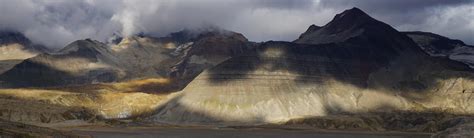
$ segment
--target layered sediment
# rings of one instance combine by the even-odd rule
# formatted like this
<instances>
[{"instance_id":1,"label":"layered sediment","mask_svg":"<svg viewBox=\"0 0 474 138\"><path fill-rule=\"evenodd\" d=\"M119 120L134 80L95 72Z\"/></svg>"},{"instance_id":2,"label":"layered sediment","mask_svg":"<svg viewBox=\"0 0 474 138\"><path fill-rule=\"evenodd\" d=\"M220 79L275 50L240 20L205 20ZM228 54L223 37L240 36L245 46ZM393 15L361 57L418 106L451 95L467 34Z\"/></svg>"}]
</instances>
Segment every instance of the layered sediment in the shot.
<instances>
[{"instance_id":1,"label":"layered sediment","mask_svg":"<svg viewBox=\"0 0 474 138\"><path fill-rule=\"evenodd\" d=\"M352 9L340 14L331 22L322 27L313 27L295 42L267 42L260 45L253 51L247 52L240 56L232 58L204 72L194 79L187 87L164 106L158 109L158 113L150 118L155 121L179 124L224 124L228 125L270 123L280 123L295 119L308 118L328 117L348 114L353 115L370 114L375 115L395 113L390 118L396 119L395 115L403 112L432 115L440 113L444 114L467 115L474 113L472 106L473 101L470 97L474 94L474 75L467 65L449 59L432 57L427 54L408 37L385 24L375 20L358 9ZM418 124L404 123L411 121L400 119L396 124L407 125L402 130L416 129L420 125L428 125L430 120ZM355 24L346 23L350 19L357 19ZM381 125L388 125L380 121Z\"/></svg>"}]
</instances>

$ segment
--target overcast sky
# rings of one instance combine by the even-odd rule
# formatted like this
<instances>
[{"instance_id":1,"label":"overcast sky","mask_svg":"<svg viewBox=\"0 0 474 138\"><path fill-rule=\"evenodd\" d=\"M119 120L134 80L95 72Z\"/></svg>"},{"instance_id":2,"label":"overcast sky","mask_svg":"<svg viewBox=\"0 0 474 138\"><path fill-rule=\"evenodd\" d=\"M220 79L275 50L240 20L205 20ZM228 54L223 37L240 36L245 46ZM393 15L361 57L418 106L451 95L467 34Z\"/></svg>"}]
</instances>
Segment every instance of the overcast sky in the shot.
<instances>
[{"instance_id":1,"label":"overcast sky","mask_svg":"<svg viewBox=\"0 0 474 138\"><path fill-rule=\"evenodd\" d=\"M35 42L54 47L62 47L75 40L80 39L91 38L104 41L114 33L126 36L141 32L161 36L186 28L196 28L211 25L242 33L252 41L283 40L293 41L300 34L305 31L309 25L314 24L322 26L332 19L334 15L352 7L358 7L377 19L387 23L401 31L416 30L433 32L453 38L462 40L470 44L474 44L474 0L0 0L0 29L18 31L23 33Z\"/></svg>"}]
</instances>

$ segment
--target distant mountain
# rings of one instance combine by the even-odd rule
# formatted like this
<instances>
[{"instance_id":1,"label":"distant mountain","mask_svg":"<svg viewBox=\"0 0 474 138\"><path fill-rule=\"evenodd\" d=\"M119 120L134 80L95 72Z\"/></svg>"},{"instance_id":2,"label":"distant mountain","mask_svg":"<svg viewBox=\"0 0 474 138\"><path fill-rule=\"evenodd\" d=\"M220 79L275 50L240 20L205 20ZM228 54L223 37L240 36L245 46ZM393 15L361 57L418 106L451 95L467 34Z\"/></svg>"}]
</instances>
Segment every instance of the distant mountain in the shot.
<instances>
[{"instance_id":1,"label":"distant mountain","mask_svg":"<svg viewBox=\"0 0 474 138\"><path fill-rule=\"evenodd\" d=\"M34 44L27 38L22 34L18 32L12 31L0 31L0 45L3 46L7 46L13 44L18 44L23 46L23 49L34 51L45 52L47 52L49 49L43 46L38 44Z\"/></svg>"},{"instance_id":2,"label":"distant mountain","mask_svg":"<svg viewBox=\"0 0 474 138\"><path fill-rule=\"evenodd\" d=\"M5 31L0 31L0 74L8 70L23 60L34 56L40 53L46 52L49 50L45 47L40 45L34 44L27 38L22 34L18 32L11 31L7 31L3 30Z\"/></svg>"},{"instance_id":3,"label":"distant mountain","mask_svg":"<svg viewBox=\"0 0 474 138\"><path fill-rule=\"evenodd\" d=\"M183 87L193 78L203 70L219 63L231 57L244 52L251 45L245 37L238 33L227 31L219 31L199 32L192 36L182 36L174 34L185 33L185 30L165 37L157 38L144 35L121 38L119 43L108 45L98 41L87 39L74 42L55 53L47 54L49 53L42 54L24 61L0 76L0 79L5 83L1 84L4 87L58 86L71 85L90 84L104 82L113 82L132 79L155 77L161 77L176 80L176 84L165 89L179 89Z\"/></svg>"},{"instance_id":4,"label":"distant mountain","mask_svg":"<svg viewBox=\"0 0 474 138\"><path fill-rule=\"evenodd\" d=\"M446 57L453 60L462 62L468 65L472 68L474 68L474 46L468 45L461 41L448 38L440 35L427 32L403 32L408 36L414 40L423 50L432 56Z\"/></svg>"},{"instance_id":5,"label":"distant mountain","mask_svg":"<svg viewBox=\"0 0 474 138\"><path fill-rule=\"evenodd\" d=\"M302 119L301 124L306 123L304 118L313 117L320 120L308 120L308 126L320 126L325 129L331 121L330 116L345 115L354 120L363 120L360 126L347 126L355 129L375 120L380 117L376 124L380 123L383 129L401 129L408 130L420 128L419 124L402 117L396 117L400 112L417 113L428 113L435 110L440 110L452 113L474 113L474 108L462 108L456 105L465 104L472 106L469 96L461 94L474 91L474 75L473 70L461 63L444 58L432 57L425 53L412 39L388 25L374 19L359 9L353 8L339 14L325 26L320 27L313 25L298 39L293 42L279 42L271 41L260 44L254 49L229 59L205 71L199 75L150 119L161 122L184 124L194 123L201 124L224 124L228 125L268 123L279 123L294 119ZM371 114L371 120L355 117L360 114ZM425 116L416 116L414 120L426 120ZM397 119L384 119L389 116ZM391 114L386 116L377 116L381 114Z\"/></svg>"}]
</instances>

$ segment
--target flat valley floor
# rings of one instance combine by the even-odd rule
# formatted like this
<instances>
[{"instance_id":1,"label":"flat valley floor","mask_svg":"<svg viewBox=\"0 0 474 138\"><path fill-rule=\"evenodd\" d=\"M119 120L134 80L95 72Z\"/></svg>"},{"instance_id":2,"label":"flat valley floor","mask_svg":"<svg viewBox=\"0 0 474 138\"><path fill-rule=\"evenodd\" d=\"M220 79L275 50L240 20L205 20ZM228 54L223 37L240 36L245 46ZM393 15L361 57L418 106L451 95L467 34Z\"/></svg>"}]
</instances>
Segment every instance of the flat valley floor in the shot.
<instances>
[{"instance_id":1,"label":"flat valley floor","mask_svg":"<svg viewBox=\"0 0 474 138\"><path fill-rule=\"evenodd\" d=\"M126 138L139 137L143 138L160 137L183 138L199 138L216 137L235 138L239 137L254 138L275 138L280 137L297 138L312 138L316 137L321 138L427 138L431 137L432 133L416 133L394 132L372 132L338 131L312 130L293 130L271 129L231 129L223 128L225 129L199 128L150 128L144 127L146 128L72 128L68 130L74 134L88 136L106 138Z\"/></svg>"}]
</instances>

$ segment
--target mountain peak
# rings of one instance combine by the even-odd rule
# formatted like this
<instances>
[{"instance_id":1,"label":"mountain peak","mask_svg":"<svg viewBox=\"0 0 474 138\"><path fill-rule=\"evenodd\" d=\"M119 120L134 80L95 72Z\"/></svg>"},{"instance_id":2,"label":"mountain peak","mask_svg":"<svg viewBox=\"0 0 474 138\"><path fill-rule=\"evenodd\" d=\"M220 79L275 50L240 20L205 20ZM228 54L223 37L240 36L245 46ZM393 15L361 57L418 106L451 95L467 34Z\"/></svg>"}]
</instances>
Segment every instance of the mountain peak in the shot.
<instances>
[{"instance_id":1,"label":"mountain peak","mask_svg":"<svg viewBox=\"0 0 474 138\"><path fill-rule=\"evenodd\" d=\"M95 40L89 39L79 40L75 41L65 47L59 51L59 53L64 54L70 53L73 52L79 53L87 51L89 52L93 51L98 52L103 50L106 49L106 45L105 44Z\"/></svg>"},{"instance_id":2,"label":"mountain peak","mask_svg":"<svg viewBox=\"0 0 474 138\"><path fill-rule=\"evenodd\" d=\"M353 7L353 8L345 10L345 11L341 13L336 15L337 18L338 16L341 17L345 15L360 16L369 16L369 15L365 13L365 12L360 9L356 7Z\"/></svg>"},{"instance_id":3,"label":"mountain peak","mask_svg":"<svg viewBox=\"0 0 474 138\"><path fill-rule=\"evenodd\" d=\"M409 39L407 38L402 38L401 34L396 30L389 25L375 19L370 16L366 13L360 9L354 7L354 8L346 10L336 15L329 23L322 27L310 26L308 30L304 33L295 41L296 43L317 44L337 43L344 42L350 39L357 37L366 41L383 42L379 40L388 40L383 43L390 43L387 41L391 41L395 39Z\"/></svg>"},{"instance_id":4,"label":"mountain peak","mask_svg":"<svg viewBox=\"0 0 474 138\"><path fill-rule=\"evenodd\" d=\"M345 11L341 13L336 15L333 20L326 25L326 26L334 28L347 29L351 28L349 27L357 26L369 23L378 22L377 20L373 18L369 15L360 9L354 7L354 8L346 10Z\"/></svg>"},{"instance_id":5,"label":"mountain peak","mask_svg":"<svg viewBox=\"0 0 474 138\"><path fill-rule=\"evenodd\" d=\"M396 55L400 53L404 53L406 49L412 49L412 51L422 52L412 40L389 25L373 18L358 8L351 8L335 16L334 19L324 26L316 30L310 28L316 28L312 26L296 40L294 42L302 44L318 44L341 43L348 43L373 48L390 50L391 55Z\"/></svg>"}]
</instances>

